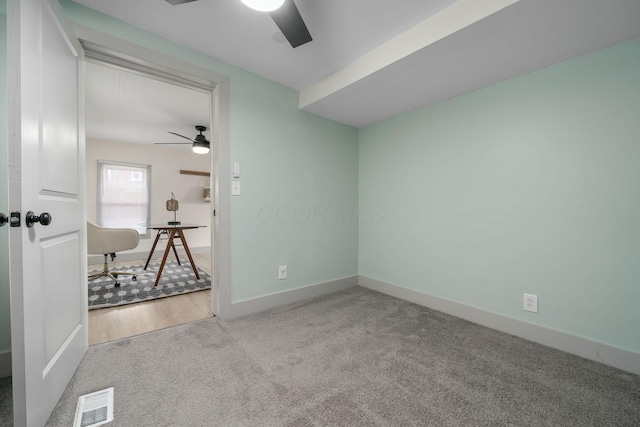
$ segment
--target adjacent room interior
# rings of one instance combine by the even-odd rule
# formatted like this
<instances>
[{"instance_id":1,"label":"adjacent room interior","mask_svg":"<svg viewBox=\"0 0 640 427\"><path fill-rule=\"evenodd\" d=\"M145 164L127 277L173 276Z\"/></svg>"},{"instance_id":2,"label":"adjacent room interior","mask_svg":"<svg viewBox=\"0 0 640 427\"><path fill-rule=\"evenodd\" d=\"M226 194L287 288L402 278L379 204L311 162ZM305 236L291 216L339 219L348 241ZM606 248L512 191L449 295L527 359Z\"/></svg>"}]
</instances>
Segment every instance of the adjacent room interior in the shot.
<instances>
[{"instance_id":1,"label":"adjacent room interior","mask_svg":"<svg viewBox=\"0 0 640 427\"><path fill-rule=\"evenodd\" d=\"M108 254L108 270L122 272L114 278L101 276L89 281L89 345L152 331L212 316L211 291L199 287L211 288L211 192L210 188L211 151L202 154L194 153L192 140L198 133L194 126L210 127L210 94L143 73L104 62L91 61L86 64L86 169L88 221L108 230L124 227L139 234L131 249L118 250L115 260ZM195 226L183 230L186 248L179 237L175 237L163 270L158 274L165 250L170 244L166 225ZM102 271L105 255L91 252L93 234L89 233L89 274ZM203 278L208 275L207 285L198 283L191 267L190 256ZM177 210L168 210L172 202ZM115 240L122 241L123 237L115 236Z\"/></svg>"}]
</instances>

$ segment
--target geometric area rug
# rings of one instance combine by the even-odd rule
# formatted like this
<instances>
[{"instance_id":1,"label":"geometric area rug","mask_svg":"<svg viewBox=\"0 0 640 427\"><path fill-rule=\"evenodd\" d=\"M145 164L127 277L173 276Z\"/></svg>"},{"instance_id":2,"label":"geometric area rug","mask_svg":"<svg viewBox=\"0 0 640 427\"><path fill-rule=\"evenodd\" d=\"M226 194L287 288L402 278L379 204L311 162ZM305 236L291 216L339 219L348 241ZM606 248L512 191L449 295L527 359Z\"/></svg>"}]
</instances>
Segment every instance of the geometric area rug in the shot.
<instances>
[{"instance_id":1,"label":"geometric area rug","mask_svg":"<svg viewBox=\"0 0 640 427\"><path fill-rule=\"evenodd\" d=\"M211 288L211 277L198 268L201 280L197 280L188 260L181 260L182 265L178 265L176 261L166 262L158 286L154 287L156 277L160 262L151 262L147 270L143 270L144 265L125 266L116 269L120 271L135 272L138 280L134 281L131 275L119 276L120 287L116 288L112 279L104 276L88 283L88 296L89 310L135 303L145 301L203 290Z\"/></svg>"}]
</instances>

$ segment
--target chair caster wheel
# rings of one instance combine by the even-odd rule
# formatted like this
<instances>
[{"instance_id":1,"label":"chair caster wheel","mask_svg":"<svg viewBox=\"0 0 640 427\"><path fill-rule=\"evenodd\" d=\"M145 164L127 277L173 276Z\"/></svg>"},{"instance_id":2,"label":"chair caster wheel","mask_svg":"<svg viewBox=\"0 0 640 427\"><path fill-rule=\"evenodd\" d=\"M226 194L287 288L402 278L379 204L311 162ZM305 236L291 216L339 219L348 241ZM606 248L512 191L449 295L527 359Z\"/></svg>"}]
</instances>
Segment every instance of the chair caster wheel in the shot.
<instances>
[{"instance_id":1,"label":"chair caster wheel","mask_svg":"<svg viewBox=\"0 0 640 427\"><path fill-rule=\"evenodd\" d=\"M133 275L132 277L132 281L137 281L137 276Z\"/></svg>"},{"instance_id":2,"label":"chair caster wheel","mask_svg":"<svg viewBox=\"0 0 640 427\"><path fill-rule=\"evenodd\" d=\"M121 286L119 282L116 282L114 286L114 287L119 288Z\"/></svg>"},{"instance_id":3,"label":"chair caster wheel","mask_svg":"<svg viewBox=\"0 0 640 427\"><path fill-rule=\"evenodd\" d=\"M114 278L117 278L118 276L118 274L117 273L113 273Z\"/></svg>"}]
</instances>

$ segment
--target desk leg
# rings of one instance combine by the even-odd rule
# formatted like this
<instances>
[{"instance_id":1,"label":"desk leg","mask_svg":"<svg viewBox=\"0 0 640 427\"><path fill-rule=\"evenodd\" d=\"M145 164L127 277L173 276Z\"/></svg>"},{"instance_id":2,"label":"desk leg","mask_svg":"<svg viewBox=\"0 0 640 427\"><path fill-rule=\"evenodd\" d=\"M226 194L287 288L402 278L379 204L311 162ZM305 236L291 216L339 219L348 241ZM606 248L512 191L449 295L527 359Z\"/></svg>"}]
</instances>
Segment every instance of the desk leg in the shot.
<instances>
[{"instance_id":1,"label":"desk leg","mask_svg":"<svg viewBox=\"0 0 640 427\"><path fill-rule=\"evenodd\" d=\"M181 265L181 263L174 244L173 239L171 242L171 245L173 249L174 254L176 258L176 260L179 266Z\"/></svg>"},{"instance_id":2,"label":"desk leg","mask_svg":"<svg viewBox=\"0 0 640 427\"><path fill-rule=\"evenodd\" d=\"M169 234L169 240L165 249L161 263L159 268L154 286L157 286L158 284L164 267L169 253L172 245L173 240L176 234L176 230L172 229Z\"/></svg>"},{"instance_id":3,"label":"desk leg","mask_svg":"<svg viewBox=\"0 0 640 427\"><path fill-rule=\"evenodd\" d=\"M185 238L184 237L183 232L179 230L178 235L180 238L189 260L191 264L193 270L197 279L200 279L200 277L196 266L194 262L188 246Z\"/></svg>"},{"instance_id":4,"label":"desk leg","mask_svg":"<svg viewBox=\"0 0 640 427\"><path fill-rule=\"evenodd\" d=\"M146 270L149 264L157 244L159 240L161 233L162 235L162 230L158 230L156 237L151 249L145 265L144 270Z\"/></svg>"}]
</instances>

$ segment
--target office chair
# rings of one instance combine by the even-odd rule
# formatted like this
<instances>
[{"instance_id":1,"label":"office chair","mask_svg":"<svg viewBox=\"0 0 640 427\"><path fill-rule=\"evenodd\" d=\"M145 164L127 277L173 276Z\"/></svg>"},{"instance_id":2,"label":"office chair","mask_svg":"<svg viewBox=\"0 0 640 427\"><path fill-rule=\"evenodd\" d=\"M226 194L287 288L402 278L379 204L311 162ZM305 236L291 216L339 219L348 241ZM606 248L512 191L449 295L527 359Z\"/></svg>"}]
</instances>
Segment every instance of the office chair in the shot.
<instances>
[{"instance_id":1,"label":"office chair","mask_svg":"<svg viewBox=\"0 0 640 427\"><path fill-rule=\"evenodd\" d=\"M117 271L109 271L107 256L111 255L111 262L115 259L117 252L137 248L139 241L139 234L135 229L123 228L103 228L88 220L87 225L87 245L89 254L100 254L104 255L104 263L103 270L88 277L89 282L104 276L111 278L115 283L114 287L121 287L117 277L120 275L132 275L132 280L137 280L136 274L131 272Z\"/></svg>"}]
</instances>

